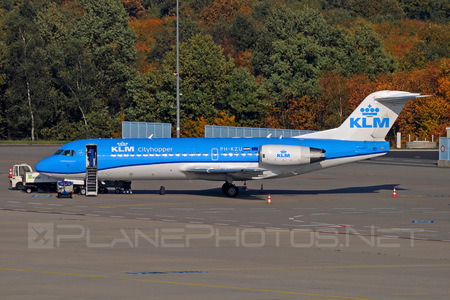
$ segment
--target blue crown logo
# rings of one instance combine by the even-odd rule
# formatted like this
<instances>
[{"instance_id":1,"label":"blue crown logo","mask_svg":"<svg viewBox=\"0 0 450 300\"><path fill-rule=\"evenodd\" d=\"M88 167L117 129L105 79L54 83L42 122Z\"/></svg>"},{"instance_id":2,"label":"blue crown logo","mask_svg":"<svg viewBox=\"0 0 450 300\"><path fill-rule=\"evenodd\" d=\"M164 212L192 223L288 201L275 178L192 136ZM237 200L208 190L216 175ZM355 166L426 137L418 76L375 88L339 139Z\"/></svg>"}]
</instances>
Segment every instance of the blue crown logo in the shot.
<instances>
[{"instance_id":1,"label":"blue crown logo","mask_svg":"<svg viewBox=\"0 0 450 300\"><path fill-rule=\"evenodd\" d=\"M360 111L361 111L363 116L376 116L380 110L381 109L372 107L372 105L368 104L370 105L366 108L361 108Z\"/></svg>"},{"instance_id":2,"label":"blue crown logo","mask_svg":"<svg viewBox=\"0 0 450 300\"><path fill-rule=\"evenodd\" d=\"M283 154L288 153L286 152L288 151L284 150L279 151Z\"/></svg>"},{"instance_id":3,"label":"blue crown logo","mask_svg":"<svg viewBox=\"0 0 450 300\"><path fill-rule=\"evenodd\" d=\"M127 143L126 143L122 141L123 142L117 143L119 147L120 146L126 146L129 144Z\"/></svg>"}]
</instances>

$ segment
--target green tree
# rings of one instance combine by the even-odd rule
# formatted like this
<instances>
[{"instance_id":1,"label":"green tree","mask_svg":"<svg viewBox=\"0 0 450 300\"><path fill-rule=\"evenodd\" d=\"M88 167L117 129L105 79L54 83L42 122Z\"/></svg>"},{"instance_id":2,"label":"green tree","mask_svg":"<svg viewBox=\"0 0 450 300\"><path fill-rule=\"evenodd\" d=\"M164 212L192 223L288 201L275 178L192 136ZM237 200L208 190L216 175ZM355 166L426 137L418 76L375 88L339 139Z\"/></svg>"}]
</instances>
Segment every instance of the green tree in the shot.
<instances>
[{"instance_id":1,"label":"green tree","mask_svg":"<svg viewBox=\"0 0 450 300\"><path fill-rule=\"evenodd\" d=\"M108 105L112 114L116 114L123 108L127 107L128 101L126 90L126 85L135 78L136 72L136 62L137 56L134 48L135 38L135 34L128 24L128 15L121 3L121 0L106 0L102 1L90 0L82 0L85 15L81 18L77 38L81 39L84 44L88 45L94 63L97 69L101 71L101 77L97 78L97 88L99 91L99 95L104 103Z\"/></svg>"},{"instance_id":2,"label":"green tree","mask_svg":"<svg viewBox=\"0 0 450 300\"><path fill-rule=\"evenodd\" d=\"M439 23L448 23L450 15L450 5L449 1L445 0L398 0L406 14L409 18L421 20L430 20Z\"/></svg>"},{"instance_id":3,"label":"green tree","mask_svg":"<svg viewBox=\"0 0 450 300\"><path fill-rule=\"evenodd\" d=\"M216 114L216 105L224 95L224 85L228 82L233 66L233 61L227 61L223 55L221 47L215 44L210 35L198 34L186 42L180 45L180 77L181 85L180 89L181 93L181 109L183 118L192 120L201 117L212 120ZM176 77L173 75L175 70L175 51L171 51L168 55L166 60L163 65L164 71L164 84L171 89L164 88L157 97L164 101L168 104L167 108L175 107L175 83Z\"/></svg>"},{"instance_id":4,"label":"green tree","mask_svg":"<svg viewBox=\"0 0 450 300\"><path fill-rule=\"evenodd\" d=\"M233 70L229 80L225 85L225 95L218 101L219 110L224 110L230 115L234 115L236 123L241 126L253 126L264 118L267 114L269 103L266 98L266 91L245 68L239 68L234 70Z\"/></svg>"},{"instance_id":5,"label":"green tree","mask_svg":"<svg viewBox=\"0 0 450 300\"><path fill-rule=\"evenodd\" d=\"M355 73L365 73L372 77L378 76L379 74L392 73L397 69L397 61L383 49L382 41L370 25L362 24L364 25L358 27L355 33L350 38L347 47L348 59L342 70L347 75Z\"/></svg>"},{"instance_id":6,"label":"green tree","mask_svg":"<svg viewBox=\"0 0 450 300\"><path fill-rule=\"evenodd\" d=\"M5 55L5 67L8 77L8 87L6 88L5 95L6 100L10 105L7 112L9 117L8 124L8 129L12 137L21 138L28 136L34 141L42 128L45 121L51 119L51 114L53 107L51 99L56 94L51 84L52 80L49 70L46 66L52 60L46 54L43 48L43 41L39 34L35 21L37 13L41 8L43 3L38 1L34 4L28 0L24 0L14 9L9 12L6 18L5 23L6 30L5 43L7 47Z\"/></svg>"}]
</instances>

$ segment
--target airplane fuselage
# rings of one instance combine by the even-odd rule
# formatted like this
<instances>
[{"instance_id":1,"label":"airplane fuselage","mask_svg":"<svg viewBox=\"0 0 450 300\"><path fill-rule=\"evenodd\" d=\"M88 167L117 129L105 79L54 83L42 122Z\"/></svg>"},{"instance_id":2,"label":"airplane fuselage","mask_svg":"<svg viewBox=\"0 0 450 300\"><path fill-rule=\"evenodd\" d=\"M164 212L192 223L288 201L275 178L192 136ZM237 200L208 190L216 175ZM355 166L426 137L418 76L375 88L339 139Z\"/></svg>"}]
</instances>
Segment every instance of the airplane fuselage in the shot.
<instances>
[{"instance_id":1,"label":"airplane fuselage","mask_svg":"<svg viewBox=\"0 0 450 300\"><path fill-rule=\"evenodd\" d=\"M95 145L97 149L96 158L99 180L151 180L184 179L227 180L226 176L233 176L232 180L246 180L293 176L341 164L383 155L389 151L389 144L384 141L346 141L317 139L283 138L185 138L181 139L90 139L71 142L61 147L55 155L48 157L37 164L36 169L40 172L53 177L64 179L84 179L88 162L86 146ZM317 153L324 153L311 160L314 155L310 153L304 154L292 153L300 149L318 149ZM265 151L270 151L271 158L267 161L262 158L266 156ZM296 161L295 156L302 156ZM268 144L271 148L266 150ZM304 161L305 156L308 161Z\"/></svg>"}]
</instances>

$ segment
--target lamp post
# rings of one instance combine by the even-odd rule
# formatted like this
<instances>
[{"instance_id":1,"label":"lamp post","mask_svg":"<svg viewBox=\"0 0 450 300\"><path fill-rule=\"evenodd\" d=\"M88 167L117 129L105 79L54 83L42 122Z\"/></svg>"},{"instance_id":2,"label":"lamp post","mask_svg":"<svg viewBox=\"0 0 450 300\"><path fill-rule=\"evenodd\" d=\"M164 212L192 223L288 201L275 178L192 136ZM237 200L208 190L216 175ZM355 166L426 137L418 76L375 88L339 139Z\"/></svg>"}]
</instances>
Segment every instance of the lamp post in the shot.
<instances>
[{"instance_id":1,"label":"lamp post","mask_svg":"<svg viewBox=\"0 0 450 300\"><path fill-rule=\"evenodd\" d=\"M180 89L179 72L179 1L177 0L176 3L176 55L176 72L177 76L176 77L177 85L176 98L177 110L176 117L177 125L176 130L177 138L180 138L180 94L179 87Z\"/></svg>"}]
</instances>

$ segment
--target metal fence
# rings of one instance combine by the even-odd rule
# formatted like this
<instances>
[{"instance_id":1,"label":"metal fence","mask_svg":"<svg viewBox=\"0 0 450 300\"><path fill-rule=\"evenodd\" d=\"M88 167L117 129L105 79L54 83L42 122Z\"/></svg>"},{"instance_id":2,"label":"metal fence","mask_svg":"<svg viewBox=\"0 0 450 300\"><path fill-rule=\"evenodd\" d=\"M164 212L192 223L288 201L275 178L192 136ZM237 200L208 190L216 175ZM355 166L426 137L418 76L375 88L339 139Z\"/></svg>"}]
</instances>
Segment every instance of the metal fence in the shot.
<instances>
[{"instance_id":1,"label":"metal fence","mask_svg":"<svg viewBox=\"0 0 450 300\"><path fill-rule=\"evenodd\" d=\"M448 137L443 137L439 138L439 160L450 160L450 138Z\"/></svg>"},{"instance_id":2,"label":"metal fence","mask_svg":"<svg viewBox=\"0 0 450 300\"><path fill-rule=\"evenodd\" d=\"M301 130L279 129L262 128L240 127L217 126L205 125L205 138L218 138L241 137L266 137L270 135L273 137L292 137L307 134L315 131Z\"/></svg>"},{"instance_id":3,"label":"metal fence","mask_svg":"<svg viewBox=\"0 0 450 300\"><path fill-rule=\"evenodd\" d=\"M157 123L139 122L135 122L124 121L122 124L122 138L148 138L152 135L152 138L171 138L171 131L172 125L169 123Z\"/></svg>"}]
</instances>

